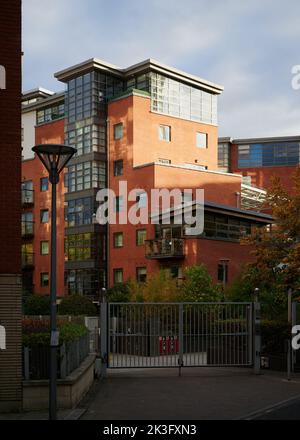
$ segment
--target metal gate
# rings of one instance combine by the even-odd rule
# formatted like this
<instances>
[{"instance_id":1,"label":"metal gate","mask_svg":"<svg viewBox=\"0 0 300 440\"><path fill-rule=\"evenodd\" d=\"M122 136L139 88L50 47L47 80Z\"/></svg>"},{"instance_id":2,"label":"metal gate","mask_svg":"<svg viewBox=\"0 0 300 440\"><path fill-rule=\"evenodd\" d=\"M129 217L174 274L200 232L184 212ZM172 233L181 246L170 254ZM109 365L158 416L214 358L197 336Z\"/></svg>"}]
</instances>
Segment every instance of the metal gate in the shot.
<instances>
[{"instance_id":1,"label":"metal gate","mask_svg":"<svg viewBox=\"0 0 300 440\"><path fill-rule=\"evenodd\" d=\"M102 344L106 345L105 349L108 368L148 368L210 366L251 366L253 362L253 312L255 308L252 303L109 303L102 306L101 318L102 328L107 327L107 335L102 334Z\"/></svg>"}]
</instances>

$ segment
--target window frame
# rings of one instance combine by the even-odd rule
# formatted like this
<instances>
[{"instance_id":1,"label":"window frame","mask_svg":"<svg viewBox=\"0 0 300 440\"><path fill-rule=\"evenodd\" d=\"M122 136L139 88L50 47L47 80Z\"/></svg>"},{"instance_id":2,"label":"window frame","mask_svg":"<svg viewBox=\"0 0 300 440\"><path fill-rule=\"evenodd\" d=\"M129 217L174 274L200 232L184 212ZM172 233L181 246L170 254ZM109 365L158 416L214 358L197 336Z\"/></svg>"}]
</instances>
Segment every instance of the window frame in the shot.
<instances>
[{"instance_id":1,"label":"window frame","mask_svg":"<svg viewBox=\"0 0 300 440\"><path fill-rule=\"evenodd\" d=\"M41 256L45 256L49 255L49 240L41 240L40 243L40 254ZM43 244L44 244L47 243L48 249L47 247L47 251L45 254L43 251Z\"/></svg>"},{"instance_id":2,"label":"window frame","mask_svg":"<svg viewBox=\"0 0 300 440\"><path fill-rule=\"evenodd\" d=\"M113 247L116 249L125 247L124 246L124 233L122 232L117 232L113 233ZM122 244L121 245L117 245L116 242L117 237L122 237L121 240Z\"/></svg>"},{"instance_id":3,"label":"window frame","mask_svg":"<svg viewBox=\"0 0 300 440\"><path fill-rule=\"evenodd\" d=\"M114 140L121 140L124 136L124 125L121 121L120 123L114 124L113 127L113 132ZM117 129L121 128L121 134L117 135Z\"/></svg>"}]
</instances>

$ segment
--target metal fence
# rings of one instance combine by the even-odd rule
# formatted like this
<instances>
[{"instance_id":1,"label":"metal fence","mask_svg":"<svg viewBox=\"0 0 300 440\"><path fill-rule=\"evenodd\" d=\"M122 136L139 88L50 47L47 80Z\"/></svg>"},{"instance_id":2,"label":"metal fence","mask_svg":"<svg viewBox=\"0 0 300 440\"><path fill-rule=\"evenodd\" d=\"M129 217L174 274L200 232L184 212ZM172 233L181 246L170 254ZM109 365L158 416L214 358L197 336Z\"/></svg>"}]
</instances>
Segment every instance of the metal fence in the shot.
<instances>
[{"instance_id":1,"label":"metal fence","mask_svg":"<svg viewBox=\"0 0 300 440\"><path fill-rule=\"evenodd\" d=\"M57 363L57 374L59 379L64 379L73 371L77 368L88 355L90 351L89 348L89 333L71 342L64 343L59 347ZM25 380L38 380L49 379L50 351L49 346L38 345L30 347L23 347L23 376Z\"/></svg>"},{"instance_id":2,"label":"metal fence","mask_svg":"<svg viewBox=\"0 0 300 440\"><path fill-rule=\"evenodd\" d=\"M108 328L107 340L102 333L102 344L108 344L107 351L107 365L111 368L136 368L212 366L250 366L253 362L253 347L252 343L253 321L253 305L249 303L112 303L102 306L101 322L103 331ZM102 353L105 351L102 346Z\"/></svg>"}]
</instances>

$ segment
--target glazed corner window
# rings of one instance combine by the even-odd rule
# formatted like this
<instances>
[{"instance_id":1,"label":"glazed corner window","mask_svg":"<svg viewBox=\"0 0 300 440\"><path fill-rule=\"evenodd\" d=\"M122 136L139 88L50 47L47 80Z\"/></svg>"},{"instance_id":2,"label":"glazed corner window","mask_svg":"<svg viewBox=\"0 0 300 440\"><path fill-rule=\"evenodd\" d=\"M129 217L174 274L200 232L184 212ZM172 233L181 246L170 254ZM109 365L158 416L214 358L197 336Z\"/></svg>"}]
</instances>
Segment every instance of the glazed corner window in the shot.
<instances>
[{"instance_id":1,"label":"glazed corner window","mask_svg":"<svg viewBox=\"0 0 300 440\"><path fill-rule=\"evenodd\" d=\"M123 174L123 160L116 160L118 161L114 161L114 176L122 176Z\"/></svg>"},{"instance_id":2,"label":"glazed corner window","mask_svg":"<svg viewBox=\"0 0 300 440\"><path fill-rule=\"evenodd\" d=\"M47 191L49 186L49 182L47 177L45 177L40 179L40 191L42 192Z\"/></svg>"},{"instance_id":3,"label":"glazed corner window","mask_svg":"<svg viewBox=\"0 0 300 440\"><path fill-rule=\"evenodd\" d=\"M124 201L123 196L117 196L115 199L115 204L114 209L115 207L115 212L122 212L124 208Z\"/></svg>"},{"instance_id":4,"label":"glazed corner window","mask_svg":"<svg viewBox=\"0 0 300 440\"><path fill-rule=\"evenodd\" d=\"M41 287L47 287L49 284L49 273L41 273L40 276L40 281Z\"/></svg>"},{"instance_id":5,"label":"glazed corner window","mask_svg":"<svg viewBox=\"0 0 300 440\"><path fill-rule=\"evenodd\" d=\"M48 255L49 253L49 241L41 241L40 244L40 251L41 255Z\"/></svg>"},{"instance_id":6,"label":"glazed corner window","mask_svg":"<svg viewBox=\"0 0 300 440\"><path fill-rule=\"evenodd\" d=\"M146 267L138 267L136 270L136 274L137 282L144 283L142 282L146 282L147 276L147 272Z\"/></svg>"},{"instance_id":7,"label":"glazed corner window","mask_svg":"<svg viewBox=\"0 0 300 440\"><path fill-rule=\"evenodd\" d=\"M115 248L119 248L123 247L123 233L119 232L120 233L114 233L113 236L113 240L114 246Z\"/></svg>"},{"instance_id":8,"label":"glazed corner window","mask_svg":"<svg viewBox=\"0 0 300 440\"><path fill-rule=\"evenodd\" d=\"M166 125L160 125L159 128L159 140L163 140L169 142L171 141L171 127Z\"/></svg>"},{"instance_id":9,"label":"glazed corner window","mask_svg":"<svg viewBox=\"0 0 300 440\"><path fill-rule=\"evenodd\" d=\"M208 143L207 141L208 135L206 133L198 132L196 134L196 144L198 148L206 148L208 147Z\"/></svg>"},{"instance_id":10,"label":"glazed corner window","mask_svg":"<svg viewBox=\"0 0 300 440\"><path fill-rule=\"evenodd\" d=\"M140 230L137 230L136 233L136 245L139 246L143 246L145 244L146 236L146 230L144 229Z\"/></svg>"},{"instance_id":11,"label":"glazed corner window","mask_svg":"<svg viewBox=\"0 0 300 440\"><path fill-rule=\"evenodd\" d=\"M47 223L49 220L49 210L47 209L43 210L41 210L40 213L40 219L41 223Z\"/></svg>"},{"instance_id":12,"label":"glazed corner window","mask_svg":"<svg viewBox=\"0 0 300 440\"><path fill-rule=\"evenodd\" d=\"M123 281L123 269L114 269L113 274L114 284L122 283Z\"/></svg>"},{"instance_id":13,"label":"glazed corner window","mask_svg":"<svg viewBox=\"0 0 300 440\"><path fill-rule=\"evenodd\" d=\"M123 136L123 124L121 123L114 125L114 139L117 140L121 139Z\"/></svg>"}]
</instances>

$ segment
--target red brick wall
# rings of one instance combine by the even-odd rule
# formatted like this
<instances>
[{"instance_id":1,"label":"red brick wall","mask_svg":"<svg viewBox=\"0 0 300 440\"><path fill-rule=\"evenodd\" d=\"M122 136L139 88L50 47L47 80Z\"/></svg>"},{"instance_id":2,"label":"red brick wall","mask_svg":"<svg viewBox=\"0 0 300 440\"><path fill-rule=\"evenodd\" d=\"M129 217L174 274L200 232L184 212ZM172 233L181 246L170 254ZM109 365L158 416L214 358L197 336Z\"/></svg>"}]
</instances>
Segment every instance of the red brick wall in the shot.
<instances>
[{"instance_id":1,"label":"red brick wall","mask_svg":"<svg viewBox=\"0 0 300 440\"><path fill-rule=\"evenodd\" d=\"M12 274L21 273L21 234L20 230L21 198L20 180L21 170L21 50L21 0L0 0L0 64L6 68L6 90L0 90L0 186L0 241L1 245L0 260L0 273Z\"/></svg>"}]
</instances>

